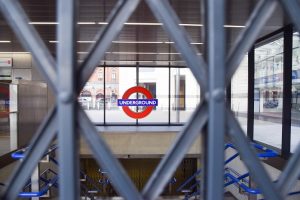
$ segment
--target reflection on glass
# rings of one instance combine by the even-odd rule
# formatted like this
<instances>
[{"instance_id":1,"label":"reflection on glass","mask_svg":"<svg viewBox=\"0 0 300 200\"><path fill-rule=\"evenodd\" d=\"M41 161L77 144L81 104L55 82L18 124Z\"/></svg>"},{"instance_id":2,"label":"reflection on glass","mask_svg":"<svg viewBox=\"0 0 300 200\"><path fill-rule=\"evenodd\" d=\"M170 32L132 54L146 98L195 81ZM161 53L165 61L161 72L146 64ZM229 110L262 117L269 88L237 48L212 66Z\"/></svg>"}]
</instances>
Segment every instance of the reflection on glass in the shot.
<instances>
[{"instance_id":1,"label":"reflection on glass","mask_svg":"<svg viewBox=\"0 0 300 200\"><path fill-rule=\"evenodd\" d=\"M282 111L282 102L283 80L283 37L274 41L255 49L255 74L254 109L255 120L254 121L254 140L262 142L281 149Z\"/></svg>"},{"instance_id":2,"label":"reflection on glass","mask_svg":"<svg viewBox=\"0 0 300 200\"><path fill-rule=\"evenodd\" d=\"M0 156L13 150L16 148L11 149L10 130L9 110L9 85L10 84L0 83Z\"/></svg>"},{"instance_id":3,"label":"reflection on glass","mask_svg":"<svg viewBox=\"0 0 300 200\"><path fill-rule=\"evenodd\" d=\"M238 69L234 75L231 82L231 106L232 110L240 123L245 133L247 132L247 120L248 92L248 55L246 55Z\"/></svg>"},{"instance_id":4,"label":"reflection on glass","mask_svg":"<svg viewBox=\"0 0 300 200\"><path fill-rule=\"evenodd\" d=\"M171 102L171 120L170 118L171 123L182 123L187 121L199 103L200 101L200 88L196 80L190 70L186 68L171 68L171 76L170 74L171 80L170 90Z\"/></svg>"},{"instance_id":5,"label":"reflection on glass","mask_svg":"<svg viewBox=\"0 0 300 200\"><path fill-rule=\"evenodd\" d=\"M292 100L291 121L291 151L293 154L295 150L300 141L300 40L299 33L294 33L293 38L293 52L292 73Z\"/></svg>"},{"instance_id":6,"label":"reflection on glass","mask_svg":"<svg viewBox=\"0 0 300 200\"><path fill-rule=\"evenodd\" d=\"M158 99L158 104L147 117L138 120L139 123L147 122L160 123L168 123L168 115L169 103L168 99L169 85L169 69L167 68L157 68L153 67L149 68L144 67L140 67L139 70L139 86L141 86L149 90L152 94L153 98ZM145 109L139 107L139 112ZM143 98L142 96L138 98Z\"/></svg>"},{"instance_id":7,"label":"reflection on glass","mask_svg":"<svg viewBox=\"0 0 300 200\"><path fill-rule=\"evenodd\" d=\"M93 123L103 123L104 109L104 68L102 67L97 67L79 95L78 100L81 105Z\"/></svg>"},{"instance_id":8,"label":"reflection on glass","mask_svg":"<svg viewBox=\"0 0 300 200\"><path fill-rule=\"evenodd\" d=\"M125 114L121 107L118 106L117 101L118 99L122 99L123 94L130 88L136 86L136 67L105 67L105 101L106 119L106 123L135 123L136 121L135 119L131 118ZM135 99L136 95L134 94L130 96L130 99ZM136 109L135 107L130 109Z\"/></svg>"}]
</instances>

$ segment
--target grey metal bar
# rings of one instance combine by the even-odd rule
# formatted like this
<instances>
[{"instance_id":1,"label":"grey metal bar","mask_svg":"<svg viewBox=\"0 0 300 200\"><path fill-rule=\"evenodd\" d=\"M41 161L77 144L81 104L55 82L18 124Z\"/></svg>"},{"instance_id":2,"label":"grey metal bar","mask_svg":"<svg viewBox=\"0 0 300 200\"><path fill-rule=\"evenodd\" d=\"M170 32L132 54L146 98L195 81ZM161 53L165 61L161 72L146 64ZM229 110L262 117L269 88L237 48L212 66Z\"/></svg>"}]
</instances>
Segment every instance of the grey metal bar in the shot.
<instances>
[{"instance_id":1,"label":"grey metal bar","mask_svg":"<svg viewBox=\"0 0 300 200\"><path fill-rule=\"evenodd\" d=\"M80 67L78 72L79 76L79 84L77 90L78 94L84 86L86 82L90 77L96 67L105 54L105 53L110 46L113 40L120 32L123 27L124 23L127 21L130 16L134 11L140 1L141 0L132 0L128 1L124 0L120 0L117 4L115 10L109 18L109 24L101 31L99 33L95 44Z\"/></svg>"},{"instance_id":2,"label":"grey metal bar","mask_svg":"<svg viewBox=\"0 0 300 200\"><path fill-rule=\"evenodd\" d=\"M201 87L201 91L206 91L207 87L207 72L206 65L202 57L197 55L197 51L194 46L190 45L190 39L187 33L183 27L179 26L180 22L176 14L170 5L168 1L147 0L148 5L159 22L160 21L162 23L165 30L172 39L177 50L181 55L186 62Z\"/></svg>"},{"instance_id":3,"label":"grey metal bar","mask_svg":"<svg viewBox=\"0 0 300 200\"><path fill-rule=\"evenodd\" d=\"M170 149L166 154L148 181L142 192L144 199L156 199L162 191L164 187L168 182L189 149L198 136L200 136L200 132L206 123L208 118L207 111L207 106L205 103L201 103L197 108L194 113L191 117L189 121L178 135L175 141Z\"/></svg>"},{"instance_id":4,"label":"grey metal bar","mask_svg":"<svg viewBox=\"0 0 300 200\"><path fill-rule=\"evenodd\" d=\"M300 2L297 0L279 0L282 6L286 12L289 16L291 20L294 24L299 33L300 31Z\"/></svg>"},{"instance_id":5,"label":"grey metal bar","mask_svg":"<svg viewBox=\"0 0 300 200\"><path fill-rule=\"evenodd\" d=\"M54 107L48 114L43 122L38 129L36 133L29 146L29 148L26 152L24 160L21 163L14 171L8 182L8 185L6 189L0 197L0 199L11 200L17 199L19 193L26 183L31 174L36 167L41 158L51 142L55 136L57 131L56 124L56 110Z\"/></svg>"},{"instance_id":6,"label":"grey metal bar","mask_svg":"<svg viewBox=\"0 0 300 200\"><path fill-rule=\"evenodd\" d=\"M0 0L0 7L3 17L5 17L7 21L22 44L28 51L30 51L37 64L38 69L48 83L55 92L56 90L56 73L55 68L56 64L51 54L47 48L39 35L33 26L33 25L29 24L29 20L25 12L17 0Z\"/></svg>"},{"instance_id":7,"label":"grey metal bar","mask_svg":"<svg viewBox=\"0 0 300 200\"><path fill-rule=\"evenodd\" d=\"M235 72L239 66L239 65L246 54L250 49L259 35L267 21L271 16L274 10L276 9L277 1L273 0L262 0L264 1L259 1L255 8L246 24L246 28L239 35L236 41L234 46L230 49L229 55L226 62L227 69L226 78L226 82L228 86L232 77Z\"/></svg>"},{"instance_id":8,"label":"grey metal bar","mask_svg":"<svg viewBox=\"0 0 300 200\"><path fill-rule=\"evenodd\" d=\"M131 200L138 200L142 198L135 186L130 179L118 161L114 156L106 143L98 132L95 127L88 118L85 112L81 108L78 104L78 115L77 122L81 132L89 145L91 150L93 153L98 163L104 170L108 172L108 177L109 177L114 188L118 193L120 195L126 199Z\"/></svg>"},{"instance_id":9,"label":"grey metal bar","mask_svg":"<svg viewBox=\"0 0 300 200\"><path fill-rule=\"evenodd\" d=\"M207 150L208 156L206 161L207 171L206 189L207 191L205 199L212 200L219 199L223 199L224 187L224 146L225 124L225 32L224 25L225 11L224 7L225 5L224 0L207 0L206 24L208 41L208 54L209 88L208 105L208 113L209 117L208 124L208 141Z\"/></svg>"},{"instance_id":10,"label":"grey metal bar","mask_svg":"<svg viewBox=\"0 0 300 200\"><path fill-rule=\"evenodd\" d=\"M76 117L77 113L75 109L76 99L76 87L75 83L77 62L76 55L76 49L77 31L76 27L77 23L77 0L59 0L57 6L57 15L58 21L57 36L59 42L57 46L57 57L59 85L59 91L57 96L58 116L58 139L59 149L59 181L60 199L64 200L68 199L72 200L79 199L80 188L79 185L79 159L78 148L79 144L78 135L76 127Z\"/></svg>"},{"instance_id":11,"label":"grey metal bar","mask_svg":"<svg viewBox=\"0 0 300 200\"><path fill-rule=\"evenodd\" d=\"M208 139L208 128L207 123L203 128L201 136L201 148L202 176L201 175L200 178L201 183L199 183L200 187L200 199L205 199L206 195L206 191L207 171L207 162L205 162L207 159L208 153L207 149ZM206 13L207 9L207 1L200 0L200 11L201 15L200 16L202 20L201 21L203 22L203 26L206 27L207 25L207 17ZM208 29L207 28L203 28L199 31L201 31L201 41L204 41L204 44L208 44L208 36L207 38L208 33ZM208 59L208 45L205 45L202 52L203 58L206 62ZM205 99L205 94L201 93L201 97L200 95L201 101Z\"/></svg>"},{"instance_id":12,"label":"grey metal bar","mask_svg":"<svg viewBox=\"0 0 300 200\"><path fill-rule=\"evenodd\" d=\"M249 171L251 176L262 192L265 198L266 199L279 200L284 199L280 194L278 190L277 191L274 184L270 179L270 178L257 157L250 144L247 138L239 124L233 115L232 111L227 110L227 117L228 133L229 135L232 139L238 150L243 161L247 167Z\"/></svg>"},{"instance_id":13,"label":"grey metal bar","mask_svg":"<svg viewBox=\"0 0 300 200\"><path fill-rule=\"evenodd\" d=\"M277 183L276 184L277 188L280 189L282 196L286 196L287 195L298 180L300 173L300 146L298 146L292 157L289 160L285 168L280 175Z\"/></svg>"}]
</instances>

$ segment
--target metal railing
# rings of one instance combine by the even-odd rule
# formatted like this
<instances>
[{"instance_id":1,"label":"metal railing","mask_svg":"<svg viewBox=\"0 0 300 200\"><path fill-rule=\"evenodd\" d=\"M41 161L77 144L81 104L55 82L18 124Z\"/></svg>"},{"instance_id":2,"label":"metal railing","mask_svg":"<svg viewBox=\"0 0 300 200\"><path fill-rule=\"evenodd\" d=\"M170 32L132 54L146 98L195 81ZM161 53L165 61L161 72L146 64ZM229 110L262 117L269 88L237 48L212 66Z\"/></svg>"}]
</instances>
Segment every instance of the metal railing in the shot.
<instances>
[{"instance_id":1,"label":"metal railing","mask_svg":"<svg viewBox=\"0 0 300 200\"><path fill-rule=\"evenodd\" d=\"M245 178L250 176L249 172L245 173L246 174L241 175L234 171L233 169L226 167L226 165L233 161L233 160L239 156L240 156L238 151L224 161L224 167L225 165L224 174L224 181L225 179L224 187L226 187L233 184L237 184L246 192L250 194L260 194L260 191L249 187L243 183L239 182L242 180L245 181ZM197 180L197 177L200 175L203 170L199 169L191 176L184 181L176 190L177 192L181 192L185 193L185 199L188 199L197 195L200 195L199 184L200 186L201 181ZM257 157L263 159L277 157L279 154L275 151L271 149L265 147L261 145L256 143L252 143L252 145L255 149L261 151L256 153ZM225 150L230 149L237 150L235 146L231 143L226 143L224 148ZM193 181L195 182L192 185L187 188L184 188ZM231 174L234 173L237 177ZM196 187L196 192L195 190Z\"/></svg>"},{"instance_id":2,"label":"metal railing","mask_svg":"<svg viewBox=\"0 0 300 200\"><path fill-rule=\"evenodd\" d=\"M40 191L36 192L20 192L18 196L23 198L42 197L50 190L53 186L58 187L58 180L59 176L56 172L49 168L45 170L40 174L39 178L43 183L44 184ZM91 178L86 174L82 171L80 171L80 175L84 177L84 178L86 182L87 180L88 184L91 184L94 190L90 190L86 185L82 184L80 184L81 187L85 193L85 196L94 199L94 195L91 193L100 193L101 191L96 185L92 178ZM47 156L49 157L49 161L53 162L54 164L58 166L59 164L57 160L52 156L51 155L58 147L57 145L53 145L44 153L43 157ZM28 149L28 147L19 150L11 154L12 158L17 159L24 159L26 156L26 152ZM48 173L49 173L49 172L55 176L50 179L47 179L42 176ZM23 190L25 190L31 186L31 182L29 180L28 182L23 188Z\"/></svg>"}]
</instances>

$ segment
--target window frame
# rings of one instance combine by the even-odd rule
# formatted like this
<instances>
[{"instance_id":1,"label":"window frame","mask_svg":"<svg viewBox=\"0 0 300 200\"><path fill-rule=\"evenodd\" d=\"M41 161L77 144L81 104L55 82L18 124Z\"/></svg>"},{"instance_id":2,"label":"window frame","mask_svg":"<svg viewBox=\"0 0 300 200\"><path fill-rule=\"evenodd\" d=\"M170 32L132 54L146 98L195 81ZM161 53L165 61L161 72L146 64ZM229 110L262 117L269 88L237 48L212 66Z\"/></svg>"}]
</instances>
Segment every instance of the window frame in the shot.
<instances>
[{"instance_id":1,"label":"window frame","mask_svg":"<svg viewBox=\"0 0 300 200\"><path fill-rule=\"evenodd\" d=\"M292 37L294 32L293 28L294 27L290 24L257 40L253 47L250 51L248 55L248 106L247 129L247 135L249 139L253 141L261 144L273 149L277 150L282 158L287 159L290 157L291 153L290 154L291 142L290 143L291 135L291 107L292 81L291 83L292 75L292 48L293 50ZM255 73L254 75L255 67L255 49L261 46L271 42L281 37L283 37L283 98L282 119L281 123L282 127L281 136L281 150L275 147L264 143L259 141L254 140L253 136L254 124L254 87Z\"/></svg>"}]
</instances>

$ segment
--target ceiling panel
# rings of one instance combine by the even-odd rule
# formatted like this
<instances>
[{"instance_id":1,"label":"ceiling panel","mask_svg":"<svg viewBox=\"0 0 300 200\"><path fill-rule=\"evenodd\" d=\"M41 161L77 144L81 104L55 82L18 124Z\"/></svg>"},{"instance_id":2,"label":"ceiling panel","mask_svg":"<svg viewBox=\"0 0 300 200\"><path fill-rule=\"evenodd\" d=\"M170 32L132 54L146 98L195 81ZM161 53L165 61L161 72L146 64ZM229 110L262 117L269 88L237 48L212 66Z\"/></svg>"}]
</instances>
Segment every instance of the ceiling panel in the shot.
<instances>
[{"instance_id":1,"label":"ceiling panel","mask_svg":"<svg viewBox=\"0 0 300 200\"><path fill-rule=\"evenodd\" d=\"M117 60L134 61L138 60L143 61L155 60L162 61L175 61L179 63L182 59L173 47L174 44L170 44L171 40L160 25L126 25L107 51L112 53L107 53L104 59L108 61L112 60L114 64ZM98 32L106 26L98 23L106 22L117 1L115 0L80 0L78 22L90 22L90 25L84 24L78 25L78 41L93 41ZM206 10L201 7L201 1L196 0L170 0L169 2L174 9L182 24L196 24L199 26L183 26L190 36L191 42L198 43L205 43L202 33L204 28L202 25L204 21L201 16L201 10ZM32 22L56 22L56 1L52 0L22 0L21 2L29 18ZM244 26L254 8L257 3L257 0L226 0L226 15L225 24L230 25L237 25ZM0 16L0 40L8 40L12 43L4 44L0 44L0 52L13 51L24 51L15 36L5 22L2 16ZM129 22L150 23L158 22L155 18L145 2L141 0L141 3L129 19ZM48 41L56 41L56 24L49 25L34 25L51 52L54 53L57 43L51 43ZM260 36L265 35L278 29L289 22L283 15L282 9L278 8L262 32ZM228 48L232 46L236 39L243 29L243 27L226 28ZM77 51L82 53L78 56L81 60L87 54L84 54L94 43L79 43ZM203 52L206 44L195 44L199 53ZM129 43L135 41L140 42L147 42L142 44L135 44ZM150 43L155 41L156 44ZM171 53L170 55L163 53Z\"/></svg>"}]
</instances>

